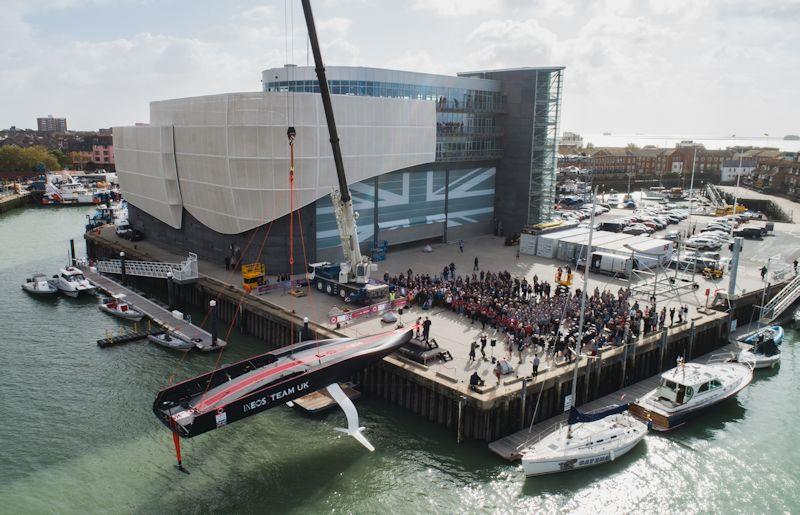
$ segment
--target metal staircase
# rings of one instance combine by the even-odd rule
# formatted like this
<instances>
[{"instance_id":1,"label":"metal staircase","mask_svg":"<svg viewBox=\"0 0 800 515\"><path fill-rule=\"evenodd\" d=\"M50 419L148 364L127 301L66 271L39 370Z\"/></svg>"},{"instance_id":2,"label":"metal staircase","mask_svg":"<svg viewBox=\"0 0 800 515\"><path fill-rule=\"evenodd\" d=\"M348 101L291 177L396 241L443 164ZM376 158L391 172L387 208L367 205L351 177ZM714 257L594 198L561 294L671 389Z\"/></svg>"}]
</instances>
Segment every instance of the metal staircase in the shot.
<instances>
[{"instance_id":1,"label":"metal staircase","mask_svg":"<svg viewBox=\"0 0 800 515\"><path fill-rule=\"evenodd\" d=\"M800 297L800 274L790 282L776 295L767 303L763 306L761 315L760 322L765 323L769 323L780 315Z\"/></svg>"},{"instance_id":2,"label":"metal staircase","mask_svg":"<svg viewBox=\"0 0 800 515\"><path fill-rule=\"evenodd\" d=\"M722 198L714 185L706 185L706 193L708 198L711 202L715 208L723 207L725 205L725 201Z\"/></svg>"},{"instance_id":3,"label":"metal staircase","mask_svg":"<svg viewBox=\"0 0 800 515\"><path fill-rule=\"evenodd\" d=\"M126 275L158 278L167 278L167 274L171 273L175 281L179 283L186 283L195 281L199 278L197 258L196 254L190 253L188 259L179 264L169 263L125 260L125 271ZM97 261L95 264L97 271L103 273L122 274L120 259Z\"/></svg>"}]
</instances>

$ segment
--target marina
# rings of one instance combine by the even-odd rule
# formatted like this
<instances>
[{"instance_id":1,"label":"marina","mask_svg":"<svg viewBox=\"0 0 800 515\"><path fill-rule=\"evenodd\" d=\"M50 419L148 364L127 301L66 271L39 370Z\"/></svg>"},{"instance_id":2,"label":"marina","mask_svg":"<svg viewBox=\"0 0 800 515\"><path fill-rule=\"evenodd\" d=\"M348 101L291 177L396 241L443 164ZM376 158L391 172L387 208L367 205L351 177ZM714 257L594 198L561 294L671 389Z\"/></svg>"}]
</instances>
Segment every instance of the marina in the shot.
<instances>
[{"instance_id":1,"label":"marina","mask_svg":"<svg viewBox=\"0 0 800 515\"><path fill-rule=\"evenodd\" d=\"M154 385L164 385L180 357L148 344L134 343L99 350L94 341L108 329L129 325L99 312L93 302L61 298L55 304L28 297L19 288L19 270L53 270L63 265L68 237L81 237L84 215L78 208L65 220L55 211L23 210L10 213L0 226L0 243L8 244L18 227L30 228L38 237L22 241L24 253L0 264L0 310L20 323L2 325L6 335L0 346L7 358L0 366L7 381L27 381L31 386L24 396L14 387L4 399L8 417L17 423L0 427L0 438L12 444L0 457L0 496L9 510L22 511L34 506L102 507L112 511L123 505L136 512L179 508L189 502L200 502L219 513L244 510L258 502L264 490L275 493L274 509L291 510L297 496L307 499L306 509L316 512L342 508L360 512L379 510L388 503L416 511L466 512L476 510L545 511L582 503L595 506L599 495L606 510L625 511L633 504L653 511L709 508L735 512L743 502L758 512L793 511L798 508L798 453L792 429L800 414L791 400L800 364L795 350L800 334L786 326L783 361L778 368L758 372L752 384L732 401L672 434L646 436L641 445L613 462L583 470L525 480L519 462L509 462L488 450L486 443L466 440L459 444L449 430L368 391L355 403L376 452L366 457L361 447L331 430L345 422L338 409L310 417L284 407L226 429L195 438L184 447L191 473L164 489L164 475L174 479L172 445L150 410ZM264 340L233 330L224 360L231 363L265 351ZM210 371L218 354L196 353L184 359L179 378ZM79 316L82 321L63 342L52 342L53 324ZM709 490L705 486L744 483L758 489L770 488L774 495L754 498L733 487ZM213 481L225 491L238 492L235 496L204 488L208 474L195 462L201 457L205 463L214 463ZM64 410L58 417L64 429L58 437L30 436L51 426L53 409ZM636 486L624 499L598 492L618 490L620 484ZM61 395L57 402L50 401L52 380L60 384ZM343 482L363 485L341 498ZM769 433L771 444L767 448L753 435ZM288 483L282 479L302 473L306 481ZM643 387L621 400L643 395L649 388ZM204 313L180 306L198 320ZM29 410L31 399L38 399L36 411ZM541 387L526 399L529 407ZM49 446L47 454L38 450L45 441ZM124 428L114 420L126 416ZM698 485L695 474L706 478ZM42 364L57 361L57 368ZM329 477L342 477L331 485Z\"/></svg>"},{"instance_id":2,"label":"marina","mask_svg":"<svg viewBox=\"0 0 800 515\"><path fill-rule=\"evenodd\" d=\"M735 145L716 150L684 138L668 149L656 145L594 148L577 133L561 131L562 91L588 98L583 73L564 90L565 66L531 63L514 51L516 29L483 9L458 9L459 23L438 25L447 38L466 33L464 59L493 69L439 73L373 67L332 65L376 29L339 3L315 2L321 33L310 0L283 5L284 57L279 66L277 9L273 6L205 6L204 36L192 33L198 22L184 17L187 34L165 39L137 6L112 9L130 24L108 54L134 71L154 58L135 59L155 40L164 54L145 76L132 74L129 113L104 100L98 87L85 114L36 117L37 130L12 126L0 134L0 218L0 348L0 386L5 423L0 426L0 502L7 513L679 513L790 513L800 510L800 403L800 326L800 151ZM186 53L169 51L185 36L208 50L209 62L249 63L241 47L269 47L256 89L225 92L216 84L185 72ZM40 32L65 15L35 5L11 14L12 42ZM663 23L686 36L670 16L601 6L595 14L613 21ZM74 130L104 108L123 124L91 131ZM512 11L523 24L554 25L548 16L517 5ZM412 7L417 25L447 14L422 3ZM598 46L624 56L626 48L600 35ZM163 5L162 19L180 19L174 5ZM711 28L721 14L699 6ZM630 124L623 109L607 128ZM95 79L85 79L75 90L87 96ZM65 111L61 94L51 94L48 103ZM77 42L53 30L66 49ZM614 61L598 75L623 71ZM113 7L92 5L99 19ZM111 90L120 95L117 77L107 77ZM706 117L708 127L729 121Z\"/></svg>"},{"instance_id":3,"label":"marina","mask_svg":"<svg viewBox=\"0 0 800 515\"><path fill-rule=\"evenodd\" d=\"M82 268L86 276L93 284L111 297L118 297L122 296L130 302L153 322L159 326L167 328L176 336L189 341L199 350L203 352L218 351L227 345L226 341L188 321L175 318L175 314L166 308L109 278L91 270L91 267L83 266ZM210 317L215 317L212 307Z\"/></svg>"}]
</instances>

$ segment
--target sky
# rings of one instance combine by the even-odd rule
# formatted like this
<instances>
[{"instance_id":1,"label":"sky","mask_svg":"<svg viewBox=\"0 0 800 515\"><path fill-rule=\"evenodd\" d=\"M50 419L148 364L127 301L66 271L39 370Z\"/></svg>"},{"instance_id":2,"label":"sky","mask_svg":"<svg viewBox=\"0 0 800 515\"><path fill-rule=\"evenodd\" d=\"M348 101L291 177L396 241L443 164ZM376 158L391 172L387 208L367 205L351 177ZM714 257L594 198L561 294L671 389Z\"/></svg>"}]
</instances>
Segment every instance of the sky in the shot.
<instances>
[{"instance_id":1,"label":"sky","mask_svg":"<svg viewBox=\"0 0 800 515\"><path fill-rule=\"evenodd\" d=\"M664 134L749 135L800 133L800 0L312 0L326 64L382 67L448 74L479 69L565 65L561 129L588 134L603 132ZM70 129L83 130L148 121L149 101L217 93L261 90L261 70L291 62L304 65L307 59L305 26L299 0L0 0L0 127L35 127L35 117L50 114L67 117Z\"/></svg>"}]
</instances>

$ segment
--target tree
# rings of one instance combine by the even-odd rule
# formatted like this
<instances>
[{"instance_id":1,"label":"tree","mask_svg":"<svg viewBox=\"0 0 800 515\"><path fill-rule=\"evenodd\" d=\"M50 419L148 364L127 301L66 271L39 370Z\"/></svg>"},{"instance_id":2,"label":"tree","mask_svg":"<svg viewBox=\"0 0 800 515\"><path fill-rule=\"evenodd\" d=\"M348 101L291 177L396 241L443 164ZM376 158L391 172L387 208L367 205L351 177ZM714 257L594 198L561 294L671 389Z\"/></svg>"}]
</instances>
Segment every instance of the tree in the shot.
<instances>
[{"instance_id":1,"label":"tree","mask_svg":"<svg viewBox=\"0 0 800 515\"><path fill-rule=\"evenodd\" d=\"M53 149L48 152L57 160L58 164L61 169L66 169L71 163L68 156L60 149L56 148L58 149Z\"/></svg>"},{"instance_id":2,"label":"tree","mask_svg":"<svg viewBox=\"0 0 800 515\"><path fill-rule=\"evenodd\" d=\"M594 147L593 143L589 142L590 143L587 143L585 148L588 149L593 149Z\"/></svg>"},{"instance_id":3,"label":"tree","mask_svg":"<svg viewBox=\"0 0 800 515\"><path fill-rule=\"evenodd\" d=\"M639 148L636 144L632 143L628 143L626 147L628 149L634 150L632 149L637 149Z\"/></svg>"},{"instance_id":4,"label":"tree","mask_svg":"<svg viewBox=\"0 0 800 515\"><path fill-rule=\"evenodd\" d=\"M25 148L21 148L15 145L7 145L0 148L0 172L26 174L35 173L39 164L43 165L46 170L54 170L59 169L59 164L56 158L49 153L47 149L41 146L34 146Z\"/></svg>"}]
</instances>

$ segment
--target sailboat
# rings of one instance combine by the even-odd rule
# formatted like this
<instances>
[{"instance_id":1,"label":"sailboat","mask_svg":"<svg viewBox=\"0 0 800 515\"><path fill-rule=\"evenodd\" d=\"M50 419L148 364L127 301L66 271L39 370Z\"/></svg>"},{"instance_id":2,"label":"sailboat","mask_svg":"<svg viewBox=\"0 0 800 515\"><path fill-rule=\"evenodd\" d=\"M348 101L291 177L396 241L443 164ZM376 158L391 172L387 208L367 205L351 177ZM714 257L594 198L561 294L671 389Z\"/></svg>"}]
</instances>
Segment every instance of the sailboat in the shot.
<instances>
[{"instance_id":1,"label":"sailboat","mask_svg":"<svg viewBox=\"0 0 800 515\"><path fill-rule=\"evenodd\" d=\"M535 476L589 467L614 460L630 451L642 440L648 431L648 426L624 412L628 409L627 403L597 412L585 414L580 412L572 405L567 425L562 425L522 451L522 465L526 476ZM571 400L575 403L578 374L578 367L585 315L589 270L585 270L578 330L574 351L576 358L572 383ZM587 262L591 252L594 221L594 209L592 210L587 248ZM595 189L593 203L594 208L597 192Z\"/></svg>"}]
</instances>

